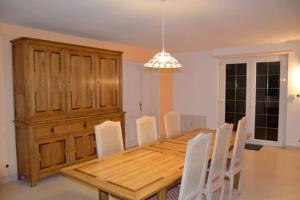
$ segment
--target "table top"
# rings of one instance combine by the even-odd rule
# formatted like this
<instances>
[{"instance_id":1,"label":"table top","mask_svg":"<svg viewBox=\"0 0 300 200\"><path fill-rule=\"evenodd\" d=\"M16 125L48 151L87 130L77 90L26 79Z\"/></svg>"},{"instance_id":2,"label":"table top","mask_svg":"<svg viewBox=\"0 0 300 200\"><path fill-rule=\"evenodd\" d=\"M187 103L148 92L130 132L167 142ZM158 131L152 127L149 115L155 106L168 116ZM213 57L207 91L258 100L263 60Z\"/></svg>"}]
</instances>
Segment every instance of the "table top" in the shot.
<instances>
[{"instance_id":1,"label":"table top","mask_svg":"<svg viewBox=\"0 0 300 200\"><path fill-rule=\"evenodd\" d=\"M216 131L211 129L199 129L192 132L186 133L179 137L171 139L164 139L154 143L140 147L133 148L120 153L102 158L96 159L62 169L61 172L66 176L87 184L122 199L144 199L153 195L173 184L181 180L185 156L187 142L198 134L201 133L212 133L214 137ZM230 142L231 147L234 145L235 133L233 133ZM211 146L210 157L211 157L213 149L213 143ZM247 134L246 138L250 139L250 134Z\"/></svg>"}]
</instances>

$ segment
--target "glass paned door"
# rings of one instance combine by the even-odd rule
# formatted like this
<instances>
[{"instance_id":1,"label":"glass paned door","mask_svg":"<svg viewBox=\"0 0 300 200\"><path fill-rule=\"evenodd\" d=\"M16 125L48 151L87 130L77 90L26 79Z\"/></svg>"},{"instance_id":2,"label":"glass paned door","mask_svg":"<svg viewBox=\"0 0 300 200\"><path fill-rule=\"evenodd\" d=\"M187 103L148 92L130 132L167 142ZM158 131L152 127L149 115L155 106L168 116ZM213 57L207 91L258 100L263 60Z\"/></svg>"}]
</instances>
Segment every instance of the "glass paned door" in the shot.
<instances>
[{"instance_id":1,"label":"glass paned door","mask_svg":"<svg viewBox=\"0 0 300 200\"><path fill-rule=\"evenodd\" d=\"M249 118L250 130L248 130L253 134L251 142L258 144L280 146L284 146L285 142L287 98L287 86L286 82L287 72L287 55L276 55L274 56L263 57L257 58L253 58L251 62L251 89L250 110L251 110Z\"/></svg>"},{"instance_id":2,"label":"glass paned door","mask_svg":"<svg viewBox=\"0 0 300 200\"><path fill-rule=\"evenodd\" d=\"M252 135L251 140L247 141L249 143L278 146L284 146L285 142L286 120L287 98L287 84L286 80L287 76L288 55L273 55L271 56L265 56L231 59L225 59L220 62L219 75L219 104L218 109L219 113L218 117L219 121L219 127L223 122L235 124L233 125L236 130L238 122L243 116L247 116L247 131Z\"/></svg>"},{"instance_id":3,"label":"glass paned door","mask_svg":"<svg viewBox=\"0 0 300 200\"><path fill-rule=\"evenodd\" d=\"M275 62L256 62L256 97L255 120L255 129L254 138L256 139L274 141L278 141L279 114L280 86L280 61Z\"/></svg>"},{"instance_id":4,"label":"glass paned door","mask_svg":"<svg viewBox=\"0 0 300 200\"><path fill-rule=\"evenodd\" d=\"M247 64L245 63L238 63L236 64L226 64L225 90L225 121L226 123L230 123L234 125L233 129L235 130L237 129L237 125L239 120L246 115L246 96L247 68Z\"/></svg>"}]
</instances>

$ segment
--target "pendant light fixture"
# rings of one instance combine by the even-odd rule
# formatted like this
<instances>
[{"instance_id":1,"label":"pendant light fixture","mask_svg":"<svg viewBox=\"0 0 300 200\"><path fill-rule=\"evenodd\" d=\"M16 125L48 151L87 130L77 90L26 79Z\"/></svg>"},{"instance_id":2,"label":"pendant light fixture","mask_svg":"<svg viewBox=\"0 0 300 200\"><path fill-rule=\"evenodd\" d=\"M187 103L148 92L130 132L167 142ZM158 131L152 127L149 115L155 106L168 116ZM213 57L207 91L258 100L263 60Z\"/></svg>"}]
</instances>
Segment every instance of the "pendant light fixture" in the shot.
<instances>
[{"instance_id":1,"label":"pendant light fixture","mask_svg":"<svg viewBox=\"0 0 300 200\"><path fill-rule=\"evenodd\" d=\"M171 69L176 68L181 68L182 66L177 60L168 53L165 50L165 27L165 20L164 5L164 1L166 0L161 0L162 12L162 51L157 53L156 55L145 64L144 65L145 67L150 68L166 69L167 68Z\"/></svg>"}]
</instances>

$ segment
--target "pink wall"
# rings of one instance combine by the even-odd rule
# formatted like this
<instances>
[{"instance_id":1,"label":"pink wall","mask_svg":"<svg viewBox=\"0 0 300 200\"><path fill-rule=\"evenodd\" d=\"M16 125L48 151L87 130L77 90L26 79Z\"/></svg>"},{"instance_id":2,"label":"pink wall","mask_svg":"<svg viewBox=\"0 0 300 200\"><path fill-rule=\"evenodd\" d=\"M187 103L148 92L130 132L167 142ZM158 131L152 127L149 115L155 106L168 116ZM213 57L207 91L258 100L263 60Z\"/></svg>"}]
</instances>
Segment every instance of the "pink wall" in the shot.
<instances>
[{"instance_id":1,"label":"pink wall","mask_svg":"<svg viewBox=\"0 0 300 200\"><path fill-rule=\"evenodd\" d=\"M0 21L0 99L0 110L4 111L0 116L0 183L16 179L16 162L15 141L14 126L13 122L14 118L13 113L13 97L12 93L13 89L12 82L12 53L10 40L20 37L29 37L54 41L74 44L87 46L106 49L121 51L123 52L123 60L140 62L142 63L147 61L157 52L154 50L132 46L127 44L104 41L65 34L53 32L21 26L2 23ZM161 99L160 108L161 116L172 108L172 82L171 75L167 74L161 74L160 82L161 94ZM9 164L10 168L5 168L5 164Z\"/></svg>"},{"instance_id":2,"label":"pink wall","mask_svg":"<svg viewBox=\"0 0 300 200\"><path fill-rule=\"evenodd\" d=\"M173 107L173 83L172 76L173 72L169 71L170 72L162 71L161 70L160 77L160 132L164 138L165 131L164 126L164 115L169 112L172 111Z\"/></svg>"},{"instance_id":3,"label":"pink wall","mask_svg":"<svg viewBox=\"0 0 300 200\"><path fill-rule=\"evenodd\" d=\"M47 31L43 30L9 24L0 23L0 33L7 36L12 39L20 37L30 37L40 39L50 40L54 41L74 44L87 46L106 49L115 50L124 52L123 59L125 60L145 62L157 52L157 51L144 48L141 48L126 44L122 43L112 42L86 38L77 36L60 33Z\"/></svg>"}]
</instances>

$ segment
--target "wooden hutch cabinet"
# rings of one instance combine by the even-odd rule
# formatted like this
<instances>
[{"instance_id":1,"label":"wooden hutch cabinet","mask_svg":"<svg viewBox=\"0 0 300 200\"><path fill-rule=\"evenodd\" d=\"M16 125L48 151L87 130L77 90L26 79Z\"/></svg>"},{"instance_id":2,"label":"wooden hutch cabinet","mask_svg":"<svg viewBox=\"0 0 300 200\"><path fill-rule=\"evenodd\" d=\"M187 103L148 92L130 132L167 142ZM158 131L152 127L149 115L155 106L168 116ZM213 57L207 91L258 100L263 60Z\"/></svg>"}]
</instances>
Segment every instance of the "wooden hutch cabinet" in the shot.
<instances>
[{"instance_id":1,"label":"wooden hutch cabinet","mask_svg":"<svg viewBox=\"0 0 300 200\"><path fill-rule=\"evenodd\" d=\"M31 185L35 187L38 179L57 172L63 167L96 158L96 148L94 130L94 126L108 120L121 121L124 141L124 114L122 108L122 53L120 52L54 42L28 38L20 38L12 41L13 56L14 96L18 173L19 178L25 177L31 180Z\"/></svg>"}]
</instances>

